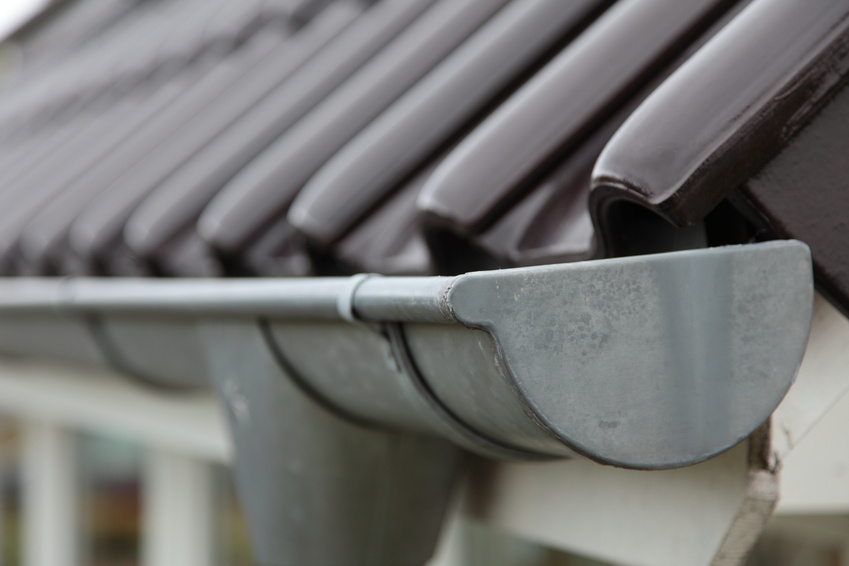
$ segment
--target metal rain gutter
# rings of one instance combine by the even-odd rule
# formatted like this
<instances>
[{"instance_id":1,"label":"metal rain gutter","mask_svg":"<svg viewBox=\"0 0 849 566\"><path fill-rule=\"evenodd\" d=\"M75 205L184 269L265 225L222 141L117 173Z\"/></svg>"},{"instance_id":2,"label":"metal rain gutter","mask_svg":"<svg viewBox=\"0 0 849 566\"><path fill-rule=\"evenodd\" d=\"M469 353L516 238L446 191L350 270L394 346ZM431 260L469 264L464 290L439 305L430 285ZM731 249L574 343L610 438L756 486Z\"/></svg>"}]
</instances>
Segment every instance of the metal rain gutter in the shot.
<instances>
[{"instance_id":1,"label":"metal rain gutter","mask_svg":"<svg viewBox=\"0 0 849 566\"><path fill-rule=\"evenodd\" d=\"M107 365L168 385L213 385L228 410L237 451L236 476L261 564L422 564L431 553L460 454L455 445L492 457L538 459L582 455L603 463L638 469L661 469L695 464L734 446L767 420L793 381L806 347L813 301L810 253L801 242L784 241L567 264L472 273L455 277L379 277L261 280L9 279L0 281L0 352L69 358ZM330 544L322 533L352 534ZM378 517L392 517L390 528Z\"/></svg>"}]
</instances>

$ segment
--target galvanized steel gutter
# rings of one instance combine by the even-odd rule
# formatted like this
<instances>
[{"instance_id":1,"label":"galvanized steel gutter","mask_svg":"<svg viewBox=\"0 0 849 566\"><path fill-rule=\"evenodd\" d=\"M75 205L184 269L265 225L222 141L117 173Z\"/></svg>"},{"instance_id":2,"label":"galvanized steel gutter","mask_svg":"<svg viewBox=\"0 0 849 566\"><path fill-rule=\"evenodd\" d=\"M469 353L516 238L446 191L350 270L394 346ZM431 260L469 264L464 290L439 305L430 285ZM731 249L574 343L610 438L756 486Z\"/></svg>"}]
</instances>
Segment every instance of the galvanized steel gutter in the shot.
<instances>
[{"instance_id":1,"label":"galvanized steel gutter","mask_svg":"<svg viewBox=\"0 0 849 566\"><path fill-rule=\"evenodd\" d=\"M375 561L369 552L386 546L387 525L369 527L360 517L390 512L400 532L435 538L459 454L452 444L492 457L536 459L582 455L607 464L637 469L658 469L691 465L720 453L748 436L767 419L792 383L805 350L812 308L813 289L809 249L801 242L787 241L557 265L472 273L455 277L378 277L260 280L7 279L0 282L0 352L68 358L111 366L164 385L214 385L228 410L237 448L237 476L259 555L268 563L413 564L429 552L422 546L416 560L388 558ZM292 509L336 515L348 509L346 533L359 524L361 543L334 549L309 539L313 523L291 517ZM382 508L372 497L377 488L392 491ZM389 545L407 556L418 544ZM339 497L358 500L339 507ZM386 482L377 481L374 474L388 474ZM292 560L270 561L285 554Z\"/></svg>"},{"instance_id":2,"label":"galvanized steel gutter","mask_svg":"<svg viewBox=\"0 0 849 566\"><path fill-rule=\"evenodd\" d=\"M430 388L466 422L514 450L554 457L576 450L596 460L634 468L663 468L693 464L730 447L763 422L790 384L804 350L810 315L812 288L807 247L798 242L779 242L568 264L472 273L456 277L379 277L255 280L8 279L0 283L0 317L9 322L29 313L51 313L64 323L97 320L119 349L153 347L147 355L185 356L186 352L169 351L167 343L133 344L112 328L118 324L167 325L175 317L189 317L202 326L233 317L265 322L274 334L308 333L317 325L325 338L308 351L290 353L300 362L306 381L325 382L307 360L335 349L335 341L367 337L358 353L363 358L377 357L380 345L405 350ZM391 426L403 426L434 432L429 420L387 416L372 417L367 399L359 404L333 398L350 413ZM474 416L478 409L521 428L533 423L526 434L498 432L488 418ZM348 377L375 384L375 394L397 387L385 376L364 373ZM180 385L184 380L152 365L151 373L162 383ZM46 340L31 346L49 356L54 345ZM463 364L481 379L476 384L461 376ZM337 378L343 379L349 360L341 360ZM206 380L204 367L197 365L196 382ZM277 347L287 353L287 338L281 338ZM731 412L720 418L709 417L714 411Z\"/></svg>"}]
</instances>

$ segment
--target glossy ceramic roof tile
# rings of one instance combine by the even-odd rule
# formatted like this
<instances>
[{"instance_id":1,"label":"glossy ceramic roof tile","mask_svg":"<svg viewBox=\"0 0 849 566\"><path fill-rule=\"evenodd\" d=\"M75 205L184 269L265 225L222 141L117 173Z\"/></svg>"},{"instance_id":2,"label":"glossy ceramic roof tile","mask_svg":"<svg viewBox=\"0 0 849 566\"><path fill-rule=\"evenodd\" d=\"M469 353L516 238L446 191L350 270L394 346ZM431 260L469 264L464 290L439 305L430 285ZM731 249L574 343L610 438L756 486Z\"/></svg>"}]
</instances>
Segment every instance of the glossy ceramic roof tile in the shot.
<instances>
[{"instance_id":1,"label":"glossy ceramic roof tile","mask_svg":"<svg viewBox=\"0 0 849 566\"><path fill-rule=\"evenodd\" d=\"M134 254L154 263L167 254L174 242L193 230L197 218L211 198L236 174L278 137L341 84L404 29L430 5L433 0L384 0L369 9L318 53L309 64L297 70L284 85L255 106L235 124L208 145L165 181L136 208L118 212L108 196L100 203L89 208L71 230L70 240L73 251L84 264L108 266L110 251L123 245L122 232L127 222L126 239Z\"/></svg>"},{"instance_id":2,"label":"glossy ceramic roof tile","mask_svg":"<svg viewBox=\"0 0 849 566\"><path fill-rule=\"evenodd\" d=\"M696 223L731 191L756 172L788 142L839 85L849 71L849 5L839 0L824 0L802 3L791 0L756 0L653 94L619 131L599 159L594 175L593 204L601 217L608 201L625 198L642 203L676 224Z\"/></svg>"},{"instance_id":3,"label":"glossy ceramic roof tile","mask_svg":"<svg viewBox=\"0 0 849 566\"><path fill-rule=\"evenodd\" d=\"M30 170L10 186L4 187L0 196L2 207L0 214L0 255L8 270L8 263L11 259L15 243L24 225L47 203L53 198L69 183L86 174L92 166L104 158L118 145L132 136L136 130L174 100L178 91L171 85L165 85L150 94L141 91L136 96L120 102L105 110L89 122L80 136L76 136L70 141L74 145L64 145L61 151L55 153L52 160Z\"/></svg>"},{"instance_id":4,"label":"glossy ceramic roof tile","mask_svg":"<svg viewBox=\"0 0 849 566\"><path fill-rule=\"evenodd\" d=\"M728 9L734 3L724 0L703 0L688 2L673 0L627 0L618 2L471 134L442 165L423 189L419 202L420 209L461 231L479 228L491 221L498 211L507 207L528 188L528 184L550 169L553 160L576 146L637 89L674 58Z\"/></svg>"},{"instance_id":5,"label":"glossy ceramic roof tile","mask_svg":"<svg viewBox=\"0 0 849 566\"><path fill-rule=\"evenodd\" d=\"M22 260L31 266L30 273L48 273L51 260L78 216L94 200L111 191L115 198L119 195L130 202L137 202L212 140L228 128L255 104L277 88L295 71L354 20L361 10L347 1L330 7L288 39L278 29L254 34L249 43L256 43L259 56L233 61L232 66L237 76L225 84L221 92L206 107L196 101L195 108L181 123L173 116L171 133L165 130L156 131L118 152L114 152L85 175L62 190L60 195L44 208L28 223L20 237L20 249Z\"/></svg>"},{"instance_id":6,"label":"glossy ceramic roof tile","mask_svg":"<svg viewBox=\"0 0 849 566\"><path fill-rule=\"evenodd\" d=\"M224 254L233 254L248 245L276 215L284 213L295 195L326 160L448 55L505 4L507 0L443 0L431 8L377 57L266 150L262 155L236 177L209 205L199 220L198 230L209 243Z\"/></svg>"},{"instance_id":7,"label":"glossy ceramic roof tile","mask_svg":"<svg viewBox=\"0 0 849 566\"><path fill-rule=\"evenodd\" d=\"M739 2L728 10L671 62L658 71L649 81L631 95L625 103L614 111L572 150L558 159L554 169L539 181L529 184L524 195L509 207L500 211L491 222L478 231L472 226L459 226L450 231L438 223L431 223L428 231L441 270L452 273L473 269L487 269L499 266L518 266L583 260L623 252L603 245L591 220L588 204L592 172L596 159L612 136L644 99L649 95L743 9L747 2ZM650 248L643 246L631 247L627 253L635 253L636 249L658 252L682 249L682 234L673 234L668 230L661 230L671 237L667 246L652 244ZM617 242L627 239L628 228L617 232ZM440 253L443 247L450 248L451 252Z\"/></svg>"},{"instance_id":8,"label":"glossy ceramic roof tile","mask_svg":"<svg viewBox=\"0 0 849 566\"><path fill-rule=\"evenodd\" d=\"M438 66L355 137L319 170L299 194L289 212L289 221L308 236L315 245L325 248L341 237L435 152L460 133L469 122L493 104L503 92L534 69L540 58L579 33L589 20L609 4L608 0L585 0L564 5L559 0L514 0L457 49Z\"/></svg>"},{"instance_id":9,"label":"glossy ceramic roof tile","mask_svg":"<svg viewBox=\"0 0 849 566\"><path fill-rule=\"evenodd\" d=\"M119 159L125 155L137 159L164 140L191 117L210 105L222 92L250 68L272 52L274 46L262 41L239 51L208 69L197 68L190 72L183 73L156 90L156 95L152 96L139 89L131 99L114 105L97 117L98 127L93 129L85 138L65 147L39 169L32 170L32 174L14 184L16 189L4 191L7 196L0 226L0 257L7 261L11 243L19 237L21 229L51 201L63 194L71 184L86 189L102 167L108 167L112 159Z\"/></svg>"},{"instance_id":10,"label":"glossy ceramic roof tile","mask_svg":"<svg viewBox=\"0 0 849 566\"><path fill-rule=\"evenodd\" d=\"M691 199L704 209L687 218L604 179L604 168L665 150L662 142L680 150L665 169L686 168L686 151L714 135L755 139L784 119L780 137L786 142L827 100L843 78L845 15L840 4L823 0L807 11L786 2L768 6L759 0L739 14L744 3L720 0L665 6L665 0L622 0L585 30L581 28L605 2L590 3L575 14L554 10L563 19L545 18L546 0L512 1L504 8L474 4L379 1L266 95L221 97L224 92L248 94L265 61L269 68L293 55L281 47L262 55L262 22L294 19L296 27L322 11L324 0L288 0L242 3L186 1L140 5L134 18L120 18L95 39L68 55L63 88L25 101L50 83L41 67L20 75L15 86L0 93L3 104L7 135L0 182L5 260L25 272L218 274L217 260L241 273L274 274L348 271L359 268L421 273L431 270L433 258L423 253L421 220L411 205L420 185L430 253L442 271L563 261L657 249L664 237L701 245L713 240L711 222L687 235L660 230L641 244L636 225L659 227L647 217L629 218L609 202L640 199L678 225L700 224L721 183L708 182L717 174L729 187L753 179L731 199L765 233L792 235L785 218L770 214L763 186L755 197L755 176L770 155L747 159L745 172L732 162L708 160L692 174L707 188ZM565 43L579 30L579 37L488 118L498 92L509 93L535 66L546 45ZM587 177L600 148L624 120L595 169L597 186L589 200L604 237L600 239L587 220ZM246 79L228 89L220 65L226 52L248 36L252 37L229 61L255 61L232 75ZM179 119L165 93L199 79L208 86L191 86L182 106L190 120ZM721 115L741 117L731 135L714 121L711 104L723 106ZM734 85L751 65L758 79L737 89L716 87L721 76ZM413 47L450 33L452 43L423 54ZM696 128L700 134L683 145L667 124ZM284 217L287 203L305 182L307 187L291 213L292 226ZM213 219L225 210L233 223L214 235ZM674 186L661 167L650 168L658 186ZM733 16L734 22L703 49L702 41ZM685 207L686 182L666 201ZM509 42L535 30L539 45ZM192 226L206 207L204 241ZM819 274L826 274L822 250L815 254ZM469 10L468 23L447 16ZM236 188L257 181L240 199ZM400 61L420 61L415 73ZM648 101L626 120L637 104L651 92ZM447 159L437 154L459 142ZM686 120L669 117L687 107ZM667 75L685 59L687 64L667 80ZM431 179L425 171L443 161ZM451 29L432 24L451 19ZM391 75L407 73L399 83Z\"/></svg>"},{"instance_id":11,"label":"glossy ceramic roof tile","mask_svg":"<svg viewBox=\"0 0 849 566\"><path fill-rule=\"evenodd\" d=\"M123 65L142 57L150 57L166 43L171 35L193 16L192 2L169 3L144 3L133 17L120 22L97 41L76 52L68 61L38 69L33 76L25 75L23 82L14 89L4 94L3 103L0 107L0 120L6 128L29 130L53 119L63 111L76 112L80 104L90 103L91 98L103 97L104 92L116 91L112 86L127 80Z\"/></svg>"},{"instance_id":12,"label":"glossy ceramic roof tile","mask_svg":"<svg viewBox=\"0 0 849 566\"><path fill-rule=\"evenodd\" d=\"M366 219L349 232L328 251L323 252L338 273L372 272L393 275L427 275L436 273L431 252L425 240L421 218L415 205L421 188L444 157L444 153L428 163L408 181L371 212ZM319 253L314 250L313 257Z\"/></svg>"}]
</instances>

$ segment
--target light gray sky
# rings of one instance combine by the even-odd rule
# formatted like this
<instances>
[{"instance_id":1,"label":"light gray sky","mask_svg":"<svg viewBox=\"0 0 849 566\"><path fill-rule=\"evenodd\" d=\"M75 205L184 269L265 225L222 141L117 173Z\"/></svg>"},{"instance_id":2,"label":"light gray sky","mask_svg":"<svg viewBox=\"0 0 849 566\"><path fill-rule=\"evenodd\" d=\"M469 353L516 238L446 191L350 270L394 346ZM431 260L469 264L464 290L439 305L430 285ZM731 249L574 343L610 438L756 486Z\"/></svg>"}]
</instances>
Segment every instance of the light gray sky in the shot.
<instances>
[{"instance_id":1,"label":"light gray sky","mask_svg":"<svg viewBox=\"0 0 849 566\"><path fill-rule=\"evenodd\" d=\"M48 4L50 0L0 0L0 42L13 32L41 9Z\"/></svg>"}]
</instances>

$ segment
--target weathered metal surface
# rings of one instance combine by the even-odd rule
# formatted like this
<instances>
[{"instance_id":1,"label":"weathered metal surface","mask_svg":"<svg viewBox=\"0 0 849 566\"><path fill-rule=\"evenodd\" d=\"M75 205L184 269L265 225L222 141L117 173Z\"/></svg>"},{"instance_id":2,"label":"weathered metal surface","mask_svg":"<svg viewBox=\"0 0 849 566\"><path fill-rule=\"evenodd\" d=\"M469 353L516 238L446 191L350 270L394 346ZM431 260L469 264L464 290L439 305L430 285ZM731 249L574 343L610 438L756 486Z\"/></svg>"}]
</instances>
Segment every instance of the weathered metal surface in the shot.
<instances>
[{"instance_id":1,"label":"weathered metal surface","mask_svg":"<svg viewBox=\"0 0 849 566\"><path fill-rule=\"evenodd\" d=\"M601 467L581 459L531 465L519 462L475 462L465 504L466 512L484 523L544 545L614 563L637 566L722 566L746 564L745 554L768 520L767 532L783 522L785 534L807 541L815 522L842 516L849 503L849 491L845 482L846 453L839 449L849 425L849 382L846 378L849 365L849 321L821 296L816 296L811 337L796 381L763 430L758 435L762 448L742 445L704 463L678 470L644 472ZM841 524L819 535L829 535L828 541L845 542L845 526ZM778 497L777 517L769 518Z\"/></svg>"},{"instance_id":2,"label":"weathered metal surface","mask_svg":"<svg viewBox=\"0 0 849 566\"><path fill-rule=\"evenodd\" d=\"M65 317L49 312L23 313L19 315L8 313L3 316L0 325L0 351L8 355L30 357L46 357L67 362L94 365L108 365L102 349L93 333L89 330L88 321L83 317Z\"/></svg>"},{"instance_id":3,"label":"weathered metal surface","mask_svg":"<svg viewBox=\"0 0 849 566\"><path fill-rule=\"evenodd\" d=\"M572 270L555 275L551 267L532 268L511 277L502 272L483 272L459 278L447 297L455 317L464 325L490 330L511 383L526 410L535 416L542 428L580 452L606 462L631 467L663 468L701 461L739 442L757 426L752 417L761 423L780 401L793 379L774 370L772 364L798 366L806 342L811 310L810 264L806 249L801 245L788 254L742 254L698 251L579 264ZM558 321L558 313L539 299L554 296L560 308L571 313ZM562 357L546 357L553 342L568 352ZM775 280L766 275L781 264L789 271ZM773 342L778 327L790 342L780 346ZM791 269L806 289L788 284ZM772 300L781 300L787 311L776 310ZM501 308L487 308L494 300ZM526 371L533 359L533 373Z\"/></svg>"},{"instance_id":4,"label":"weathered metal surface","mask_svg":"<svg viewBox=\"0 0 849 566\"><path fill-rule=\"evenodd\" d=\"M439 435L466 449L491 458L504 459L534 459L548 458L544 454L506 443L465 421L463 415L450 409L432 391L420 372L420 366L413 359L401 325L353 325L349 323L278 321L268 323L268 336L282 365L291 373L298 376L336 412L362 422L404 431ZM320 340L328 345L324 355L316 357L309 346ZM487 367L485 353L474 359L485 358L480 372L493 365L491 361ZM560 447L560 455L572 453Z\"/></svg>"},{"instance_id":5,"label":"weathered metal surface","mask_svg":"<svg viewBox=\"0 0 849 566\"><path fill-rule=\"evenodd\" d=\"M648 469L684 466L709 458L743 440L769 416L792 382L806 342L811 310L812 288L808 247L797 242L779 242L589 262L468 274L453 278L406 278L372 277L247 281L182 280L173 282L72 280L51 287L42 281L42 294L26 280L6 280L0 287L0 311L15 316L56 311L69 316L96 316L111 336L124 336L119 345L140 364L156 351L163 357L141 369L161 375L162 382L186 374L184 352L156 328L166 316L201 320L223 317L268 324L285 364L345 414L392 428L424 429L474 446L476 439L482 452L510 457L570 455L574 450L603 463ZM363 334L365 321L401 324L376 335ZM364 366L355 379L349 372L358 364ZM327 345L317 338L325 330ZM351 367L355 354L364 358Z\"/></svg>"},{"instance_id":6,"label":"weathered metal surface","mask_svg":"<svg viewBox=\"0 0 849 566\"><path fill-rule=\"evenodd\" d=\"M432 554L460 460L460 452L447 442L423 436L393 433L365 427L335 415L317 398L286 374L272 354L261 328L251 321L206 321L201 332L207 342L211 375L228 414L236 448L235 470L240 497L247 516L257 562L265 566L296 566L330 564L342 566L422 566Z\"/></svg>"},{"instance_id":7,"label":"weathered metal surface","mask_svg":"<svg viewBox=\"0 0 849 566\"><path fill-rule=\"evenodd\" d=\"M88 325L109 365L114 369L150 383L170 387L197 387L208 384L208 373L205 362L204 349L198 337L195 319L191 317L159 315L154 317L124 316L118 314L89 318Z\"/></svg>"}]
</instances>

